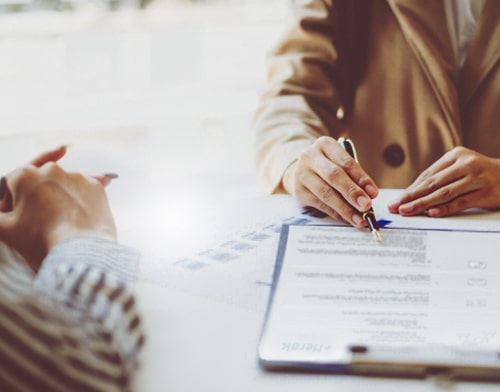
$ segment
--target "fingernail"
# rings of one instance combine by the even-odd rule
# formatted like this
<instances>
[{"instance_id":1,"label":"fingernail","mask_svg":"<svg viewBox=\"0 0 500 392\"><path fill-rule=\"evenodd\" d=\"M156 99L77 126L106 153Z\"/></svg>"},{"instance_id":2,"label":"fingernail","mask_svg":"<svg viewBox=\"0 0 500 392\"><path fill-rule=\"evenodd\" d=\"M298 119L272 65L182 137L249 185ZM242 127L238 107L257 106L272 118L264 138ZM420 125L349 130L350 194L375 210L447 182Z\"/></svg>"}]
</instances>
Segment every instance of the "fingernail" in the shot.
<instances>
[{"instance_id":1,"label":"fingernail","mask_svg":"<svg viewBox=\"0 0 500 392\"><path fill-rule=\"evenodd\" d=\"M110 179L115 179L119 178L119 175L116 173L105 173L102 175Z\"/></svg>"},{"instance_id":2,"label":"fingernail","mask_svg":"<svg viewBox=\"0 0 500 392\"><path fill-rule=\"evenodd\" d=\"M400 205L398 209L400 213L405 214L407 214L413 212L414 208L414 205L410 203L406 204Z\"/></svg>"},{"instance_id":3,"label":"fingernail","mask_svg":"<svg viewBox=\"0 0 500 392\"><path fill-rule=\"evenodd\" d=\"M431 217L437 217L441 216L442 213L440 208L439 207L435 207L428 210L427 210L426 214Z\"/></svg>"},{"instance_id":4,"label":"fingernail","mask_svg":"<svg viewBox=\"0 0 500 392\"><path fill-rule=\"evenodd\" d=\"M371 185L367 185L365 188L365 192L369 194L373 198L377 196L378 193L376 188L375 187Z\"/></svg>"},{"instance_id":5,"label":"fingernail","mask_svg":"<svg viewBox=\"0 0 500 392\"><path fill-rule=\"evenodd\" d=\"M358 205L362 211L364 211L368 209L370 205L370 199L364 196L361 196L357 198L357 201Z\"/></svg>"},{"instance_id":6,"label":"fingernail","mask_svg":"<svg viewBox=\"0 0 500 392\"><path fill-rule=\"evenodd\" d=\"M4 198L6 191L7 188L5 176L4 178L3 175L0 179L0 200L2 200Z\"/></svg>"}]
</instances>

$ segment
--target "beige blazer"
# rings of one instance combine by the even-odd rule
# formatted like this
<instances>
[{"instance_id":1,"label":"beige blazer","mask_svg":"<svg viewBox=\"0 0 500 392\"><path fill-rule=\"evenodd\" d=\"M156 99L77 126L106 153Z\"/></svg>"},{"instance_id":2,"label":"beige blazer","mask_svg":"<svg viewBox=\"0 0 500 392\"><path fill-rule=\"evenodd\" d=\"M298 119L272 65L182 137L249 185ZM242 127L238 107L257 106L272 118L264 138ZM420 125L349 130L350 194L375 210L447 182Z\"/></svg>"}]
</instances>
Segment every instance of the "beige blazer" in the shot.
<instances>
[{"instance_id":1,"label":"beige blazer","mask_svg":"<svg viewBox=\"0 0 500 392\"><path fill-rule=\"evenodd\" d=\"M334 26L334 9L331 0L303 0L295 3L291 28L269 58L269 85L261 100L255 118L257 171L267 192L282 192L281 179L286 168L295 161L302 150L309 146L321 135L330 135L336 138L345 130L356 144L360 163L380 187L402 188L408 186L419 173L455 146L462 145L492 157L500 158L500 0L487 0L465 62L461 69L457 69L442 0L373 0L371 46L367 74L359 86L355 99L353 116L348 124L341 123L335 116L340 103L332 78L337 55L331 36Z\"/></svg>"}]
</instances>

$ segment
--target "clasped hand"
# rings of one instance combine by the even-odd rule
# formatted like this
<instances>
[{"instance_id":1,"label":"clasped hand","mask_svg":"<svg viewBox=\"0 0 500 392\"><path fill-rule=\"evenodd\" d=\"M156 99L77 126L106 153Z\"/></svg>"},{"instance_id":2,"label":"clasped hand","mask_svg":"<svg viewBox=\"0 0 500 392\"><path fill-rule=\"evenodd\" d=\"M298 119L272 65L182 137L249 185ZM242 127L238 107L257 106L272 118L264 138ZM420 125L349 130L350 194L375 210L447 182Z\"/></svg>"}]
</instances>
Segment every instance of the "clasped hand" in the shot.
<instances>
[{"instance_id":1,"label":"clasped hand","mask_svg":"<svg viewBox=\"0 0 500 392\"><path fill-rule=\"evenodd\" d=\"M116 241L116 229L104 188L111 180L105 176L90 177L79 173L68 173L56 163L66 152L66 148L62 147L39 156L29 164L17 169L5 176L3 196L0 201L0 239L20 253L34 272L38 271L43 260L52 248L60 242L73 237L90 236Z\"/></svg>"}]
</instances>

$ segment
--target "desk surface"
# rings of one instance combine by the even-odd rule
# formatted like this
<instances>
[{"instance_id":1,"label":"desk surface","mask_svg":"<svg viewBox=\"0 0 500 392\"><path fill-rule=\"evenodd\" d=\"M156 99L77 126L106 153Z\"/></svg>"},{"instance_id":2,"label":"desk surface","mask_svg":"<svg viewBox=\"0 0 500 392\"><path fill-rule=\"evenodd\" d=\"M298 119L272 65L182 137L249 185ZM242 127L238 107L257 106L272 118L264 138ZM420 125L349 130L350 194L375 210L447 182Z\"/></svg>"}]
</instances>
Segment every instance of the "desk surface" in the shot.
<instances>
[{"instance_id":1,"label":"desk surface","mask_svg":"<svg viewBox=\"0 0 500 392\"><path fill-rule=\"evenodd\" d=\"M147 335L147 342L137 382L140 391L255 391L362 391L370 389L374 391L489 391L498 390L498 384L462 382L452 383L439 379L416 380L292 373L269 373L259 367L256 355L257 345L262 326L265 307L261 300L256 306L248 306L248 302L237 298L241 295L234 281L243 282L245 277L227 273L227 270L220 270L219 284L229 283L225 294L234 297L232 301L208 294L201 289L203 276L213 278L213 273L192 278L194 287L187 285L176 285L175 281L171 280L162 285L160 281L149 278L142 278L138 286L138 301L143 313ZM470 226L473 222L482 227L492 228L500 225L497 214L474 214L450 219L417 218L417 224L446 226L451 222L454 226L462 224ZM256 202L268 206L259 210L265 215L271 209L274 215L268 219L275 220L280 216L284 219L294 212L300 216L300 208L287 198L270 196ZM266 224L265 220L259 221L254 214L259 214L253 205L254 200L240 205L239 210L252 219L245 221L239 216L233 215L241 225L250 223L254 230L258 224ZM395 191L385 191L375 207L379 218L387 217L399 222L400 217L387 215L383 206L386 201L391 199ZM144 263L151 263L153 269L157 269L160 277L175 273L175 269L165 267L148 258L152 255L148 252ZM271 270L275 255L267 250L264 262ZM237 234L228 219L229 232L223 233L230 240ZM192 244L186 254L193 250L198 251ZM243 295L253 295L243 288ZM272 247L274 239L270 239L268 246ZM174 237L183 234L171 232ZM177 253L173 259L183 256ZM164 233L167 239L170 233Z\"/></svg>"}]
</instances>

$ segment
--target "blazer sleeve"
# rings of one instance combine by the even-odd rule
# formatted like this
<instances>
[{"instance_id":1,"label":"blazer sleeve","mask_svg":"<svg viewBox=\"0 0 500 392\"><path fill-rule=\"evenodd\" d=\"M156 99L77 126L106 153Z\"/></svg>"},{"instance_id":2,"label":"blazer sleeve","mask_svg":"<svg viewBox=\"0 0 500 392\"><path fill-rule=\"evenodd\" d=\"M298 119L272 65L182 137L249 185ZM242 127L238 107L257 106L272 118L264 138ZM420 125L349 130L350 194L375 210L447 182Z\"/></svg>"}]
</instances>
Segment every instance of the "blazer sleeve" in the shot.
<instances>
[{"instance_id":1,"label":"blazer sleeve","mask_svg":"<svg viewBox=\"0 0 500 392\"><path fill-rule=\"evenodd\" d=\"M254 120L257 175L267 193L280 193L284 191L281 183L284 172L298 158L299 154L319 137L324 135L337 136L341 123L335 119L340 100L334 85L337 51L334 45L335 16L332 0L303 0L291 2L290 26L286 34L268 57L268 86L261 98Z\"/></svg>"},{"instance_id":2,"label":"blazer sleeve","mask_svg":"<svg viewBox=\"0 0 500 392\"><path fill-rule=\"evenodd\" d=\"M19 274L19 269L0 275L0 288L3 294L0 300L0 356L2 364L0 371L0 389L12 391L23 390L76 391L129 391L132 386L133 375L138 363L138 355L144 341L142 329L133 294L128 284L132 281L139 259L139 254L134 250L103 240L88 238L67 240L56 246L45 259L41 269L29 286Z\"/></svg>"}]
</instances>

